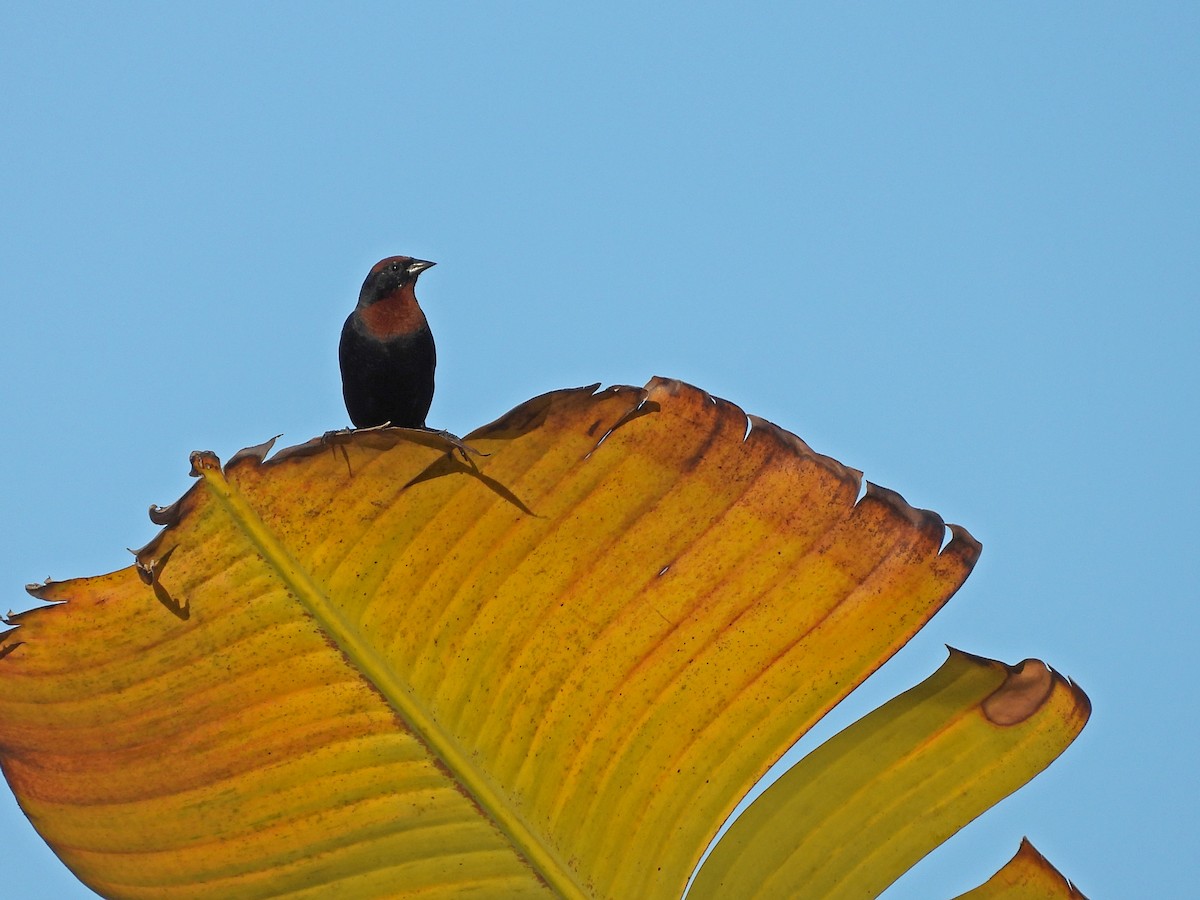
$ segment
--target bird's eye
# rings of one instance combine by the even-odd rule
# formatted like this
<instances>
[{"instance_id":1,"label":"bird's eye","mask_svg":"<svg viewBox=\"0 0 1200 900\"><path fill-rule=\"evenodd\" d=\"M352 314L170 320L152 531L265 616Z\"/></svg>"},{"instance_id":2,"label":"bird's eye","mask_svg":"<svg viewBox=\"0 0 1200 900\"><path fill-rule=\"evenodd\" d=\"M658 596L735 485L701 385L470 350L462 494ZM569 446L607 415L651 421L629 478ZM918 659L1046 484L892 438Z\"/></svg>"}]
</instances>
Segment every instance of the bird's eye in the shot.
<instances>
[{"instance_id":1,"label":"bird's eye","mask_svg":"<svg viewBox=\"0 0 1200 900\"><path fill-rule=\"evenodd\" d=\"M395 272L399 271L400 267L398 263L393 262L390 267L391 271Z\"/></svg>"}]
</instances>

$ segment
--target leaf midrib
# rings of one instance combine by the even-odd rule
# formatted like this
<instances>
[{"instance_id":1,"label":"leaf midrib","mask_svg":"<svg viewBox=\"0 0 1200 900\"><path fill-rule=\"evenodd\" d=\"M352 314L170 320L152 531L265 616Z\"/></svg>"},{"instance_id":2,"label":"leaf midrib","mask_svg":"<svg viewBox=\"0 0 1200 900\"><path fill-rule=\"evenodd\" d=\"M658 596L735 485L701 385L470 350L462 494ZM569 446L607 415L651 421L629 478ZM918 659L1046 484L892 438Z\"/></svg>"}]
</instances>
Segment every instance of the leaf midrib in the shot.
<instances>
[{"instance_id":1,"label":"leaf midrib","mask_svg":"<svg viewBox=\"0 0 1200 900\"><path fill-rule=\"evenodd\" d=\"M557 854L534 833L518 812L508 804L485 773L472 764L458 742L440 728L409 689L370 644L364 641L309 573L297 561L218 466L199 470L207 488L272 571L285 583L301 606L314 618L355 669L381 693L411 731L445 767L484 815L511 841L515 849L553 890L567 900L585 900L589 896Z\"/></svg>"}]
</instances>

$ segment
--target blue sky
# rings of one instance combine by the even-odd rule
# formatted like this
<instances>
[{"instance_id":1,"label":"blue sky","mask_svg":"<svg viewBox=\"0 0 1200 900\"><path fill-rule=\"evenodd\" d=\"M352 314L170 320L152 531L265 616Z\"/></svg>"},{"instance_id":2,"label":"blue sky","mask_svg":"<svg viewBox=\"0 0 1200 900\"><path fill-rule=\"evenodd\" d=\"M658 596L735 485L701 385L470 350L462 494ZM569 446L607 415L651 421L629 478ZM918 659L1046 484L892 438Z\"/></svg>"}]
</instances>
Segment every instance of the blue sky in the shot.
<instances>
[{"instance_id":1,"label":"blue sky","mask_svg":"<svg viewBox=\"0 0 1200 900\"><path fill-rule=\"evenodd\" d=\"M438 391L429 422L463 433L542 391L595 382L640 384L656 373L685 379L797 433L811 445L971 530L985 545L976 573L934 622L821 727L823 737L937 669L947 644L1010 662L1037 656L1078 681L1095 704L1088 729L1054 766L931 855L886 897L950 897L987 878L1026 836L1089 895L1187 897L1195 890L1198 589L1195 452L1200 330L1200 6L1184 3L730 5L609 3L586 8L551 3L465 4L437 11L397 4L267 7L55 4L0 8L0 284L6 319L0 334L0 424L6 443L0 575L14 610L28 605L23 583L112 571L155 533L144 511L186 491L188 451L209 447L223 457L280 432L289 444L346 424L336 364L337 334L370 264L396 252L437 260L419 292L439 345ZM5 882L15 897L92 897L54 858L0 787Z\"/></svg>"}]
</instances>

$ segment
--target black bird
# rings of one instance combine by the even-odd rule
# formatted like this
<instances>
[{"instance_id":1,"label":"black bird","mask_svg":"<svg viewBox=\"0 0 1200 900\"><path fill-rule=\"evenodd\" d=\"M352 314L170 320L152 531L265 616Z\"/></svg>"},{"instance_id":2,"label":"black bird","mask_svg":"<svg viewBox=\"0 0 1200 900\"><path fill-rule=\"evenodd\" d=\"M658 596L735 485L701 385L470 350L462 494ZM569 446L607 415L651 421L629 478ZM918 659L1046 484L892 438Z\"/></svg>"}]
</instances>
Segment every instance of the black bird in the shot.
<instances>
[{"instance_id":1,"label":"black bird","mask_svg":"<svg viewBox=\"0 0 1200 900\"><path fill-rule=\"evenodd\" d=\"M356 308L347 319L342 331L339 350L344 400L351 420L357 428L385 425L416 428L424 427L434 390L435 346L426 318L416 300L415 287L418 275L436 263L404 256L396 256L382 260L371 269L363 284Z\"/></svg>"}]
</instances>

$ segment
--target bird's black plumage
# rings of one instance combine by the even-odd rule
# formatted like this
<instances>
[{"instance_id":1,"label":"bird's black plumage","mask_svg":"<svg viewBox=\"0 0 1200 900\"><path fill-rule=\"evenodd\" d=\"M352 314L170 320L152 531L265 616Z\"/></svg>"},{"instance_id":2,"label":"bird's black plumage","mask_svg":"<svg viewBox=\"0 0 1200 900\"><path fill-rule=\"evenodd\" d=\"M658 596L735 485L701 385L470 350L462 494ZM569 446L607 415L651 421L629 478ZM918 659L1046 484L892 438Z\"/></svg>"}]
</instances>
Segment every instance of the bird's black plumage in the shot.
<instances>
[{"instance_id":1,"label":"bird's black plumage","mask_svg":"<svg viewBox=\"0 0 1200 900\"><path fill-rule=\"evenodd\" d=\"M434 390L435 346L427 321L414 295L418 275L435 263L402 256L382 260L372 268L362 286L357 306L347 319L342 331L339 352L345 402L351 421L360 428L387 424L404 427L424 427Z\"/></svg>"}]
</instances>

